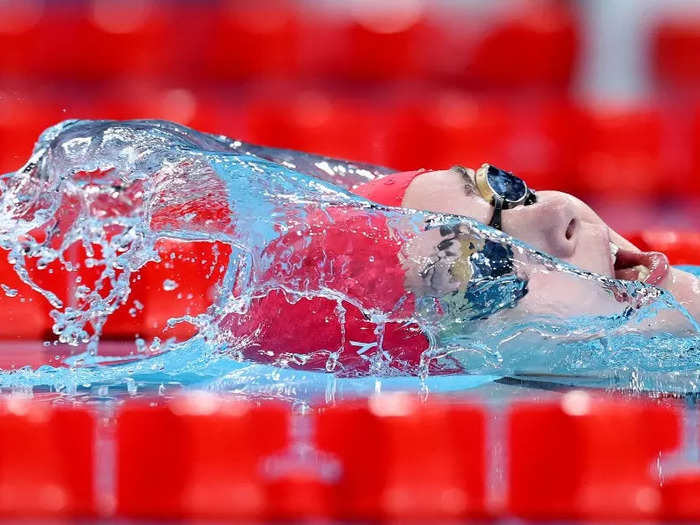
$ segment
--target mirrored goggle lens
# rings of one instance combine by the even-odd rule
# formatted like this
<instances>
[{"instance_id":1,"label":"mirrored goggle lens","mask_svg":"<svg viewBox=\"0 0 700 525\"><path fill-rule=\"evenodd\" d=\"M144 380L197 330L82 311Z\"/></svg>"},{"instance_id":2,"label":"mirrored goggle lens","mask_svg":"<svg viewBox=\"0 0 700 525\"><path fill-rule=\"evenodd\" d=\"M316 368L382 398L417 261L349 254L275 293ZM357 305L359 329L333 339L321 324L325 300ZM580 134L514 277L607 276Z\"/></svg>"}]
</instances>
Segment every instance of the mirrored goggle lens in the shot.
<instances>
[{"instance_id":1,"label":"mirrored goggle lens","mask_svg":"<svg viewBox=\"0 0 700 525\"><path fill-rule=\"evenodd\" d=\"M487 177L488 183L495 193L507 201L514 202L518 202L525 198L527 192L527 188L524 181L510 173L490 165L487 172Z\"/></svg>"}]
</instances>

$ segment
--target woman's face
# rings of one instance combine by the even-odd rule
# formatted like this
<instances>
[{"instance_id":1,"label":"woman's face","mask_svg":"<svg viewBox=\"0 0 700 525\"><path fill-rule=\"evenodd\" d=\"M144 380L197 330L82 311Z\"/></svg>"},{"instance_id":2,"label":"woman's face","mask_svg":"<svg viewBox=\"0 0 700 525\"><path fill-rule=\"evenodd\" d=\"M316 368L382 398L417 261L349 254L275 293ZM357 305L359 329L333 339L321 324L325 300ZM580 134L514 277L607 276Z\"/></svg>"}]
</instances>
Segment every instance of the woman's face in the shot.
<instances>
[{"instance_id":1,"label":"woman's face","mask_svg":"<svg viewBox=\"0 0 700 525\"><path fill-rule=\"evenodd\" d=\"M502 211L502 230L513 237L525 242L537 249L590 272L625 280L638 280L668 289L696 318L700 320L700 280L682 271L670 268L665 255L654 252L643 252L614 231L585 203L568 194L552 191L537 191L537 203ZM406 191L402 203L403 207L469 216L487 225L491 219L494 209L480 194L476 188L458 170L444 170L424 173L413 180ZM470 177L474 177L473 171L468 170Z\"/></svg>"}]
</instances>

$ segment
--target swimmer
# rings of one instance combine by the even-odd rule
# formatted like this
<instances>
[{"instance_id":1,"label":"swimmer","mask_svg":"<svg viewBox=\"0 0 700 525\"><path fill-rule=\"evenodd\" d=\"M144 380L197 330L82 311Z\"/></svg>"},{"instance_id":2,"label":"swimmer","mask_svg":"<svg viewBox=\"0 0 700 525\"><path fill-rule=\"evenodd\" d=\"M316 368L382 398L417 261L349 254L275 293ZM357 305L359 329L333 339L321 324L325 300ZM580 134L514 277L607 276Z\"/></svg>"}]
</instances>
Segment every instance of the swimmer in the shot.
<instances>
[{"instance_id":1,"label":"swimmer","mask_svg":"<svg viewBox=\"0 0 700 525\"><path fill-rule=\"evenodd\" d=\"M670 266L666 256L658 252L644 252L613 230L586 204L572 195L554 191L531 191L525 182L513 174L484 163L478 170L457 166L447 170L421 171L392 174L363 185L354 190L357 194L385 205L467 216L501 230L509 235L561 260L593 273L624 280L636 280L666 289L700 322L700 280L688 273ZM442 275L442 281L455 280L450 275ZM412 280L412 286L419 289L422 283ZM443 272L451 270L443 265Z\"/></svg>"},{"instance_id":2,"label":"swimmer","mask_svg":"<svg viewBox=\"0 0 700 525\"><path fill-rule=\"evenodd\" d=\"M284 365L303 368L328 369L330 349L341 348L332 371L352 374L368 372L380 347L391 367L414 374L429 341L416 322L407 323L419 297L444 298L466 289L469 302L479 305L477 320L499 311L503 319L521 319L538 315L615 315L609 299L587 285L579 287L564 271L531 272L524 281L515 281L509 301L492 305L493 296L475 296L467 287L477 271L488 279L513 274L513 252L496 243L479 241L457 228L436 228L422 233L404 244L388 235L366 235L389 230L382 215L342 209L330 209L331 221L322 214L310 217L310 225L302 225L311 241L307 243L288 233L272 243L265 252L274 260L275 254L295 252L302 262L295 266L286 261L271 264L264 278L297 284L301 278L310 290L329 286L347 297L389 313L378 340L378 324L350 302L343 301L342 324L337 324L339 302L323 297L289 302L282 291L273 291L253 302L248 314L224 322L236 336L256 332L256 342L242 353L252 360L279 363L280 353L269 349L284 349ZM380 205L467 216L501 231L563 261L594 274L622 280L638 281L667 289L695 318L700 320L700 280L690 274L671 267L665 254L641 251L606 225L585 203L570 195L552 191L533 191L517 176L486 164L477 170L462 167L433 171L422 170L389 174L355 187L352 192ZM661 313L640 331L677 330L679 319L675 312ZM444 359L437 374L465 371L458 357L446 368ZM474 268L472 255L489 252L483 268ZM288 324L276 322L281 319L291 320Z\"/></svg>"},{"instance_id":3,"label":"swimmer","mask_svg":"<svg viewBox=\"0 0 700 525\"><path fill-rule=\"evenodd\" d=\"M626 318L630 303L611 294L610 278L644 282L668 290L696 319L700 319L700 281L689 274L670 267L664 254L641 251L609 228L584 202L564 193L530 190L519 177L491 166L402 173L295 152L272 149L199 133L171 123L151 121L68 121L44 132L33 157L21 171L1 178L3 213L8 213L7 243L38 252L63 238L82 239L87 231L104 243L101 228L87 230L83 225L95 222L132 235L116 246L119 266L128 264L136 273L151 256L147 243L159 238L199 239L236 246L238 259L233 259L224 278L231 286L213 320L217 341L250 361L349 374L371 373L379 362L404 373L416 373L429 344L444 335L447 342L459 346L466 331L483 340L482 322L527 319L543 314L562 319L590 316ZM589 273L586 277L529 263L526 257L541 256L528 249L516 250L513 238ZM683 317L671 307L649 321L645 329L662 331L675 326L662 315ZM423 322L431 315L438 318L452 307L456 313L448 330L437 321L429 334ZM472 370L459 358L441 360L437 374ZM30 236L46 220L47 239ZM97 320L107 308L96 294ZM82 309L80 317L72 310L69 321L92 318ZM485 235L471 219L494 228ZM227 304L228 299L245 297L245 304Z\"/></svg>"}]
</instances>

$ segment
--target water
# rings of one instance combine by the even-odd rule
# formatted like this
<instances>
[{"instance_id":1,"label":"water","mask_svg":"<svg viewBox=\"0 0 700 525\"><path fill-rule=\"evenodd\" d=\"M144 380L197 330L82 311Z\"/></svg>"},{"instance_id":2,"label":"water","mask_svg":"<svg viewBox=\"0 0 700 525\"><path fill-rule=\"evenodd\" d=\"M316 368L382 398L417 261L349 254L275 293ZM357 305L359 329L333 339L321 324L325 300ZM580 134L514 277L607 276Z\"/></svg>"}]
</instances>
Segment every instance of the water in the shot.
<instances>
[{"instance_id":1,"label":"water","mask_svg":"<svg viewBox=\"0 0 700 525\"><path fill-rule=\"evenodd\" d=\"M362 393L390 389L416 389L424 392L468 389L507 375L626 389L683 392L698 390L700 345L699 326L667 292L637 282L619 281L579 270L467 218L377 206L347 191L390 170L251 145L162 122L67 121L45 131L25 167L0 178L0 243L19 278L50 303L54 337L45 343L58 352L52 365L0 371L0 386L7 389L45 389L73 393L104 387L133 394L146 389L173 389L182 386L297 399ZM397 286L397 265L384 266L392 257L400 262L407 279L419 283L430 249L447 235L458 237L465 256L458 271L466 280L460 285L442 281L436 271L432 290ZM185 307L147 334L128 330L154 311L169 312L171 306L200 304L203 298L188 287L199 278L217 283L205 306L188 314ZM160 275L149 293L163 300L159 310L144 304L148 296L135 293L154 264L165 273L188 264L195 268L185 275ZM420 327L430 346L412 353L392 348L393 330ZM105 335L124 304L129 316L117 344ZM336 343L319 347L319 334L325 325L339 328ZM289 316L310 304L324 305L324 316ZM498 270L497 250L513 253L514 267ZM540 294L553 297L546 311L530 300ZM353 323L363 323L363 341L354 340ZM3 294L21 299L21 295L4 283ZM61 278L73 283L66 288L54 286ZM259 304L269 305L261 317ZM567 290L555 298L552 290Z\"/></svg>"}]
</instances>

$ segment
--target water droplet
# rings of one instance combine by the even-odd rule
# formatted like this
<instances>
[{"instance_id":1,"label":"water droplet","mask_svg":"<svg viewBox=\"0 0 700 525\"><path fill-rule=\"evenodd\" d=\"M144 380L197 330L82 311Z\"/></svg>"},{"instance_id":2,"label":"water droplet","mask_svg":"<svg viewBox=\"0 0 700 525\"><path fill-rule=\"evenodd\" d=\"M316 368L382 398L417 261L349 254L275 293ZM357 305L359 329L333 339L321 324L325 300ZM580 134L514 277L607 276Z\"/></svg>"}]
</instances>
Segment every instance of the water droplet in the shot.
<instances>
[{"instance_id":1,"label":"water droplet","mask_svg":"<svg viewBox=\"0 0 700 525\"><path fill-rule=\"evenodd\" d=\"M10 297L14 297L18 294L18 290L11 288L4 284L1 284L0 286L4 292L6 296Z\"/></svg>"},{"instance_id":2,"label":"water droplet","mask_svg":"<svg viewBox=\"0 0 700 525\"><path fill-rule=\"evenodd\" d=\"M133 378L127 378L125 382L126 382L126 384L127 392L131 395L136 395L138 390L138 386Z\"/></svg>"},{"instance_id":3,"label":"water droplet","mask_svg":"<svg viewBox=\"0 0 700 525\"><path fill-rule=\"evenodd\" d=\"M167 279L163 281L163 289L166 291L172 291L176 289L179 286L178 283L170 279Z\"/></svg>"}]
</instances>

